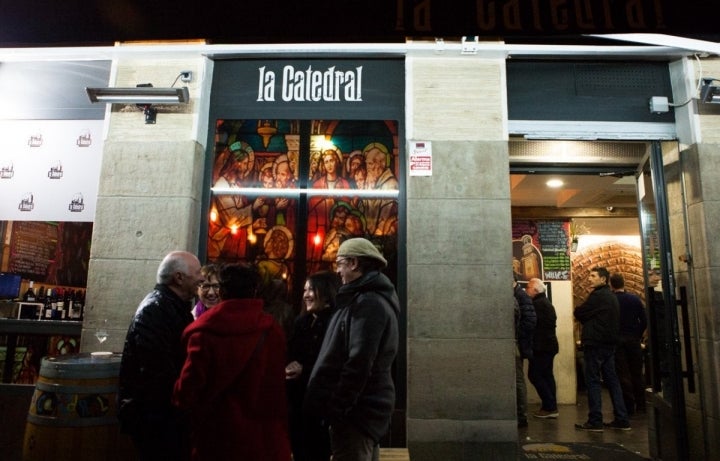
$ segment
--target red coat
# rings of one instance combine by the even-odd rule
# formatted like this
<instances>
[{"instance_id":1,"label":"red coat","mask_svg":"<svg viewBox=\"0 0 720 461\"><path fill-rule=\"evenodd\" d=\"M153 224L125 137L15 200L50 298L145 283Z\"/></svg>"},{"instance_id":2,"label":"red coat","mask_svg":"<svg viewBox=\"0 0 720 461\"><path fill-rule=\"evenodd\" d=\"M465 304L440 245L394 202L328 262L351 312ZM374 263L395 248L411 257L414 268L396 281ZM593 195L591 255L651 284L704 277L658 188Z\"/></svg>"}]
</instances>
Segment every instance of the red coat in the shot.
<instances>
[{"instance_id":1,"label":"red coat","mask_svg":"<svg viewBox=\"0 0 720 461\"><path fill-rule=\"evenodd\" d=\"M263 312L261 299L231 299L218 304L189 325L183 333L183 341L187 349L187 357L174 389L173 403L190 414L192 428L193 460L221 460L286 461L291 459L287 428L287 407L285 389L285 376L286 346L284 333L271 316Z\"/></svg>"}]
</instances>

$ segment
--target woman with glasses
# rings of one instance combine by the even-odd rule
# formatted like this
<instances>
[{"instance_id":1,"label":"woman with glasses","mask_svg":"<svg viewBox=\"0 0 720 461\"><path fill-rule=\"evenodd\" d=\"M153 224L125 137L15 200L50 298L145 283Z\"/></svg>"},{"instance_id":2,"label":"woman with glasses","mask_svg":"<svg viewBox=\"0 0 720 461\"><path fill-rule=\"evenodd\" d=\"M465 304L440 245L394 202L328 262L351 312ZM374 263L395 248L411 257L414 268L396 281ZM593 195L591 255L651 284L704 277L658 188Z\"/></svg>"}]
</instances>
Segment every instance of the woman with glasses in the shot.
<instances>
[{"instance_id":1,"label":"woman with glasses","mask_svg":"<svg viewBox=\"0 0 720 461\"><path fill-rule=\"evenodd\" d=\"M196 319L213 306L220 302L218 273L220 268L213 264L207 264L201 268L201 273L205 281L199 285L197 291L198 298L199 300L192 310L193 317Z\"/></svg>"}]
</instances>

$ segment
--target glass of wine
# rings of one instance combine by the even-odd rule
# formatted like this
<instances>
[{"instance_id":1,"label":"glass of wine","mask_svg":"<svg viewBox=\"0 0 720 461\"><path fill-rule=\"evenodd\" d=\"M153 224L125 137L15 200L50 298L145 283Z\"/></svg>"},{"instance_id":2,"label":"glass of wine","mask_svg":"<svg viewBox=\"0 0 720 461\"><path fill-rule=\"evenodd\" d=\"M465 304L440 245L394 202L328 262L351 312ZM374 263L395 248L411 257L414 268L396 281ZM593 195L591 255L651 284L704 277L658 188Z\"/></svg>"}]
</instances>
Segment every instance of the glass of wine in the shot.
<instances>
[{"instance_id":1,"label":"glass of wine","mask_svg":"<svg viewBox=\"0 0 720 461\"><path fill-rule=\"evenodd\" d=\"M95 332L95 336L99 342L101 344L105 342L109 336L107 328L107 319L105 319L100 321L99 325Z\"/></svg>"}]
</instances>

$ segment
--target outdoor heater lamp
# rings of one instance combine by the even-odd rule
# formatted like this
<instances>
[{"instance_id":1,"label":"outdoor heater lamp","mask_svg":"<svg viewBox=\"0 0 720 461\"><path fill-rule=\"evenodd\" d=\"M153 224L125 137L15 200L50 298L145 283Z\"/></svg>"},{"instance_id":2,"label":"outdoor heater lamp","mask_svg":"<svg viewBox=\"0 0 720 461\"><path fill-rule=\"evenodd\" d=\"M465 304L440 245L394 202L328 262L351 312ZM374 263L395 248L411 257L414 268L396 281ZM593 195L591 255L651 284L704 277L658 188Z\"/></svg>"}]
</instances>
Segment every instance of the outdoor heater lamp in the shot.
<instances>
[{"instance_id":1,"label":"outdoor heater lamp","mask_svg":"<svg viewBox=\"0 0 720 461\"><path fill-rule=\"evenodd\" d=\"M145 105L158 104L187 104L189 101L189 92L187 87L181 87L177 88L171 87L164 88L158 87L152 87L151 84L144 84L150 86L141 86L124 88L120 87L112 88L96 88L86 87L86 91L91 103L112 103Z\"/></svg>"}]
</instances>

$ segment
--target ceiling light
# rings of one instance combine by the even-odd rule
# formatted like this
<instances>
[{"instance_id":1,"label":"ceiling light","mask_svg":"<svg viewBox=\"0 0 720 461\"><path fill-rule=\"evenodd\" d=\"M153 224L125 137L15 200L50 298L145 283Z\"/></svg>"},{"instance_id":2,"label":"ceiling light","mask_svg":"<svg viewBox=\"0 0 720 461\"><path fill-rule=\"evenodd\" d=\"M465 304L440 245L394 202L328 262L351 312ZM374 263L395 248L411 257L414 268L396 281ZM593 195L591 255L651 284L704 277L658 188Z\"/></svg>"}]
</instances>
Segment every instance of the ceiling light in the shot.
<instances>
[{"instance_id":1,"label":"ceiling light","mask_svg":"<svg viewBox=\"0 0 720 461\"><path fill-rule=\"evenodd\" d=\"M558 188L563 186L564 182L560 179L551 179L546 182L547 186L551 188Z\"/></svg>"}]
</instances>

